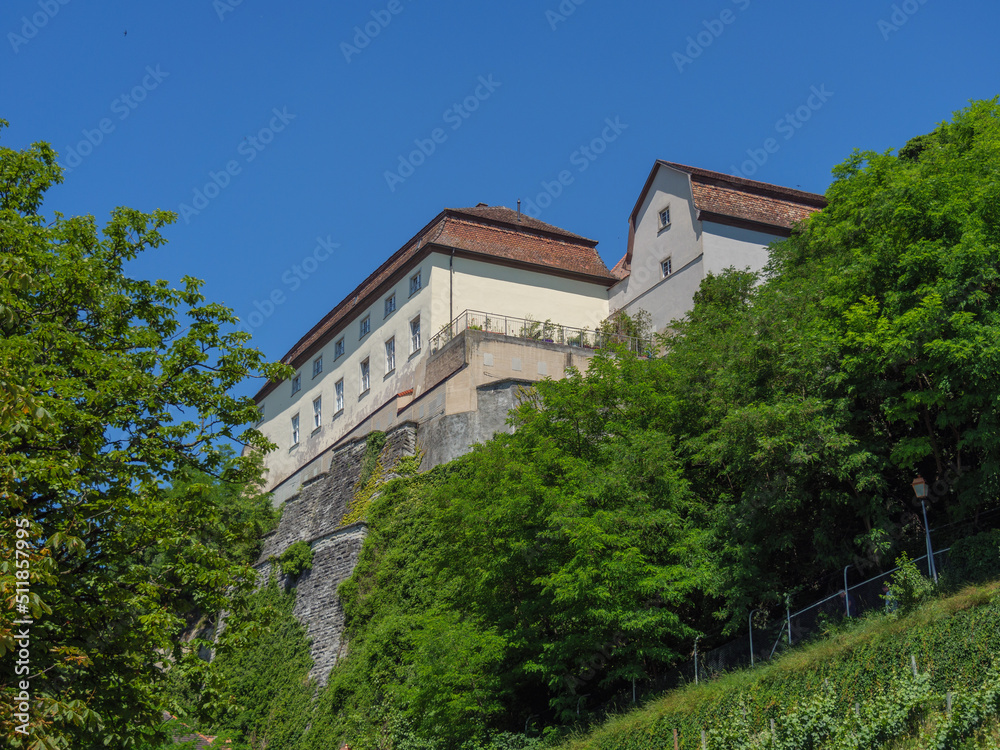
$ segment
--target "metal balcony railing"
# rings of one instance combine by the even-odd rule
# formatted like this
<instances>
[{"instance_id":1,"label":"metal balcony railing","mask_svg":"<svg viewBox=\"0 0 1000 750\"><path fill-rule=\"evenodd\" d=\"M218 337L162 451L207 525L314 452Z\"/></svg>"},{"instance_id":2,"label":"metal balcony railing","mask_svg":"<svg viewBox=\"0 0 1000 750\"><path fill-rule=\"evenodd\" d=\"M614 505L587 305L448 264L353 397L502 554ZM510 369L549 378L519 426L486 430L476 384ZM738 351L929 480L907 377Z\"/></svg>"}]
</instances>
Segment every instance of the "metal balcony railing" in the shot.
<instances>
[{"instance_id":1,"label":"metal balcony railing","mask_svg":"<svg viewBox=\"0 0 1000 750\"><path fill-rule=\"evenodd\" d=\"M529 318L520 318L478 311L466 310L430 338L430 353L433 354L459 334L468 329L484 331L511 337L592 349L604 348L614 344L618 344L639 355L650 356L655 352L655 345L651 337L643 339L593 329L577 328Z\"/></svg>"}]
</instances>

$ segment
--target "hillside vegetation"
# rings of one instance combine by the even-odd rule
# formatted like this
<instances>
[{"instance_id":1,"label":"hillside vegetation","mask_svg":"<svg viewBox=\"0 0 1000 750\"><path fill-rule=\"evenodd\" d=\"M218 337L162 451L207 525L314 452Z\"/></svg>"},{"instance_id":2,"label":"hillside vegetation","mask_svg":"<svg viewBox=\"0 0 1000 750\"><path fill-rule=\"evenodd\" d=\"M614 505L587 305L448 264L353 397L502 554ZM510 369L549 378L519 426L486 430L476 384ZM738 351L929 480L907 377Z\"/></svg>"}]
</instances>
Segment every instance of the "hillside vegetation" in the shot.
<instances>
[{"instance_id":1,"label":"hillside vegetation","mask_svg":"<svg viewBox=\"0 0 1000 750\"><path fill-rule=\"evenodd\" d=\"M702 731L709 750L840 748L942 748L1000 748L997 719L1000 711L1000 582L965 589L956 595L931 601L909 615L874 615L837 634L788 653L759 668L730 674L712 682L676 690L632 713L611 720L597 730L559 746L559 750L654 750L672 747L675 729L680 748L702 748Z\"/></svg>"},{"instance_id":2,"label":"hillside vegetation","mask_svg":"<svg viewBox=\"0 0 1000 750\"><path fill-rule=\"evenodd\" d=\"M909 483L918 471L933 484L927 510L933 526L966 521L1000 505L1000 146L1000 105L979 101L894 153L857 152L835 170L827 207L772 250L769 267L760 275L734 270L704 279L691 314L662 339L662 356L648 359L609 349L596 354L588 370L526 390L509 420L515 432L498 436L455 462L421 474L410 461L378 496L367 486L352 508L366 518L370 530L353 577L340 588L351 647L314 703L301 702L290 717L279 693L265 698L237 665L264 670L283 657L263 638L246 645L252 656L219 658L212 695L178 704L235 737L234 748L295 750L332 747L437 749L524 748L550 744L602 717L619 694L657 684L699 642L706 649L743 627L751 610L782 612L789 596L807 601L831 593L828 575L849 563L862 573L880 570L923 539L922 517ZM795 689L815 696L798 723L836 722L846 701L880 716L895 716L944 688L967 692L993 689L949 668L953 685L905 672L912 652L922 670L932 663L967 664L940 644L930 624L899 664L877 650L853 649L872 660L874 678L849 659L824 694L806 669ZM685 714L683 733L742 726L728 705ZM746 703L747 723L770 717L780 701L765 678ZM952 646L988 635L975 619L951 632ZM878 703L879 685L895 673L890 705ZM280 671L282 684L304 683L306 671ZM793 657L760 673L785 676ZM658 746L632 733L625 748ZM242 705L274 720L250 721ZM709 726L713 711L728 720Z\"/></svg>"}]
</instances>

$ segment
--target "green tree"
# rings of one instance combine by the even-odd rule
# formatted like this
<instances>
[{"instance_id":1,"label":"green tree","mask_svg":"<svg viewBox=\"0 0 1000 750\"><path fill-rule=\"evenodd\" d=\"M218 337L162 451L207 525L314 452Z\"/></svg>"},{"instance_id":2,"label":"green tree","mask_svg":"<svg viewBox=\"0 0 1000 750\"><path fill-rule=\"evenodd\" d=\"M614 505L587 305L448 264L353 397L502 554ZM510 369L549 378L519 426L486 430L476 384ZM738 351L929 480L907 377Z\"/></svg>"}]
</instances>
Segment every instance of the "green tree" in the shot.
<instances>
[{"instance_id":1,"label":"green tree","mask_svg":"<svg viewBox=\"0 0 1000 750\"><path fill-rule=\"evenodd\" d=\"M183 289L127 276L123 266L141 252L161 247L172 214L117 208L102 231L89 216L44 218L40 212L46 190L63 179L51 147L40 142L21 152L0 148L0 498L5 556L0 566L0 588L5 605L0 616L0 693L4 707L0 727L7 746L41 748L105 746L128 747L157 724L166 705L164 663L185 663L179 635L192 602L207 613L236 605L232 595L249 581L246 553L256 522L230 525L224 545L203 533L220 523L220 511L203 482L175 480L206 475L222 477L227 483L255 487L260 479L260 453L271 447L259 432L241 427L258 419L254 401L229 394L246 376L283 377L287 369L266 363L259 352L246 347L247 333L228 333L238 321L228 308L204 301L198 280L185 276ZM17 544L30 561L30 667L28 675L13 674ZM23 735L10 710L22 678L30 681L30 719ZM232 458L220 445L230 440L250 448L246 456ZM16 538L18 523L26 533Z\"/></svg>"},{"instance_id":2,"label":"green tree","mask_svg":"<svg viewBox=\"0 0 1000 750\"><path fill-rule=\"evenodd\" d=\"M830 570L847 563L883 565L920 534L922 521L909 484L918 471L933 484L929 510L933 523L960 519L997 503L999 484L1000 300L996 292L1000 270L1000 187L1000 108L995 100L974 103L929 134L912 140L898 155L859 151L834 170L835 180L826 194L830 204L785 241L771 246L771 263L760 278L734 271L705 279L692 313L667 343L673 378L668 387L682 405L672 426L692 487L714 508L720 585L734 624L750 609L816 583Z\"/></svg>"},{"instance_id":3,"label":"green tree","mask_svg":"<svg viewBox=\"0 0 1000 750\"><path fill-rule=\"evenodd\" d=\"M515 433L498 435L455 462L410 480L390 482L369 509L369 534L353 577L341 587L351 646L348 659L334 670L318 711L318 722L331 722L323 741L348 740L360 747L381 746L387 726L448 748L489 740L492 733L522 730L532 715L541 724L571 724L632 683L662 674L686 653L702 626L713 624L704 594L710 584L704 508L681 475L664 414L674 408L671 396L661 389L666 365L662 360L644 360L622 350L597 353L587 373L538 384L512 416Z\"/></svg>"}]
</instances>

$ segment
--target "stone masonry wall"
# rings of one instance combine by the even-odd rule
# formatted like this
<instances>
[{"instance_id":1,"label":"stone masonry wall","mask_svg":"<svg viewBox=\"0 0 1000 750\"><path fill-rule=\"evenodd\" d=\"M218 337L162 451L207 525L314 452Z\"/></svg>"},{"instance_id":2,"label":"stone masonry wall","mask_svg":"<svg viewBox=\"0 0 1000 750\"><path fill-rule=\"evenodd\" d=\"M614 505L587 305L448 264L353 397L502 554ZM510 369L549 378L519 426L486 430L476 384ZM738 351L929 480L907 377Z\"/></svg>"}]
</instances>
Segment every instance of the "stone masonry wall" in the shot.
<instances>
[{"instance_id":1,"label":"stone masonry wall","mask_svg":"<svg viewBox=\"0 0 1000 750\"><path fill-rule=\"evenodd\" d=\"M262 553L255 567L262 574L267 575L270 558L279 556L294 542L307 541L313 552L313 567L298 579L294 614L306 628L312 643L311 648L314 665L311 675L323 685L337 660L347 652L343 637L344 617L336 588L353 573L366 532L363 522L342 529L341 523L353 494L353 489L359 478L366 440L362 438L339 448L330 455L328 469L305 483L285 504L278 528L264 540ZM416 447L416 424L406 423L389 431L382 455L383 464L389 467L400 457L414 455Z\"/></svg>"}]
</instances>

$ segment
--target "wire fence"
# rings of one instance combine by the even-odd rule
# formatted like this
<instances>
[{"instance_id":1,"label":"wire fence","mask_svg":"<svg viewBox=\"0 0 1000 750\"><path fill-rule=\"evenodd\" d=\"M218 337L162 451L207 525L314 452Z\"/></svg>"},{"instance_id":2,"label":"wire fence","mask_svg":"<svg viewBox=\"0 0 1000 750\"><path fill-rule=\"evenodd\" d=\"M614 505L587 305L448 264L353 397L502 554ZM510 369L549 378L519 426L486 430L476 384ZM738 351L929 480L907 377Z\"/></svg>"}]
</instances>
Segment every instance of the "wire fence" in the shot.
<instances>
[{"instance_id":1,"label":"wire fence","mask_svg":"<svg viewBox=\"0 0 1000 750\"><path fill-rule=\"evenodd\" d=\"M847 566L834 584L833 577L827 581L828 586L836 585L837 591L800 609L787 608L784 617L765 622L755 620L753 611L748 618L746 634L730 642L694 656L690 662L677 670L673 678L676 684L693 681L762 662L826 629L831 624L849 617L859 617L867 612L890 609L893 603L886 601L883 585L898 568L894 566L860 582L848 584L852 566ZM948 552L953 543L976 532L1000 526L1000 507L978 514L975 518L931 529L929 534L935 547L948 546L933 552L934 567L929 567L927 554L912 559L931 579L948 569Z\"/></svg>"},{"instance_id":2,"label":"wire fence","mask_svg":"<svg viewBox=\"0 0 1000 750\"><path fill-rule=\"evenodd\" d=\"M826 580L827 590L836 589L833 593L798 609L787 608L782 617L769 619L756 610L749 615L744 633L731 641L708 650L700 650L697 641L690 659L655 679L642 681L637 687L614 700L620 710L636 699L657 694L684 684L699 682L727 672L759 664L825 631L832 624L873 611L886 610L893 606L884 597L883 585L898 568L887 569L860 582L849 583L853 565ZM977 532L1000 527L1000 507L980 514L971 519L930 529L935 548L947 544L944 549L935 549L933 554L934 568L928 566L928 554L911 559L929 577L934 577L934 573L948 575L948 554L954 542Z\"/></svg>"},{"instance_id":3,"label":"wire fence","mask_svg":"<svg viewBox=\"0 0 1000 750\"><path fill-rule=\"evenodd\" d=\"M652 356L655 352L655 345L652 337L639 338L597 329L576 328L553 323L549 320L539 321L530 317L522 318L470 310L465 310L429 340L430 352L434 353L465 330L478 330L506 336L591 349L604 348L618 343L637 355Z\"/></svg>"}]
</instances>

